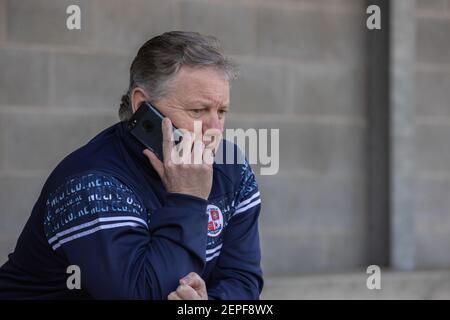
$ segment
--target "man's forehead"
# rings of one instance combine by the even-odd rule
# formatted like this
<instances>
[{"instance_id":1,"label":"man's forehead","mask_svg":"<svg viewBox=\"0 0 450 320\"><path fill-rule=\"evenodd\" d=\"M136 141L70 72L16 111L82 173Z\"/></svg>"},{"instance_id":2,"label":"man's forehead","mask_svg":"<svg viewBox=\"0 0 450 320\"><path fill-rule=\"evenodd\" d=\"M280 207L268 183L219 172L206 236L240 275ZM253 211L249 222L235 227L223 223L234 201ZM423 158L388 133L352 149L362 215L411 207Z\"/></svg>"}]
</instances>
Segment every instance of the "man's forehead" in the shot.
<instances>
[{"instance_id":1,"label":"man's forehead","mask_svg":"<svg viewBox=\"0 0 450 320\"><path fill-rule=\"evenodd\" d=\"M177 86L187 87L192 87L207 88L211 89L217 87L228 87L229 83L224 74L221 72L212 68L201 68L182 67L176 76L175 82Z\"/></svg>"},{"instance_id":2,"label":"man's forehead","mask_svg":"<svg viewBox=\"0 0 450 320\"><path fill-rule=\"evenodd\" d=\"M176 81L176 86L175 90L179 96L179 98L183 98L186 102L209 105L211 104L225 106L229 105L229 82L221 72L211 68L194 69L189 67L183 67L177 76Z\"/></svg>"},{"instance_id":3,"label":"man's forehead","mask_svg":"<svg viewBox=\"0 0 450 320\"><path fill-rule=\"evenodd\" d=\"M196 97L195 96L191 99L188 99L188 103L195 106L211 106L211 105L215 106L224 107L228 107L229 105L229 99L223 100L225 99L220 99L213 97L208 98Z\"/></svg>"}]
</instances>

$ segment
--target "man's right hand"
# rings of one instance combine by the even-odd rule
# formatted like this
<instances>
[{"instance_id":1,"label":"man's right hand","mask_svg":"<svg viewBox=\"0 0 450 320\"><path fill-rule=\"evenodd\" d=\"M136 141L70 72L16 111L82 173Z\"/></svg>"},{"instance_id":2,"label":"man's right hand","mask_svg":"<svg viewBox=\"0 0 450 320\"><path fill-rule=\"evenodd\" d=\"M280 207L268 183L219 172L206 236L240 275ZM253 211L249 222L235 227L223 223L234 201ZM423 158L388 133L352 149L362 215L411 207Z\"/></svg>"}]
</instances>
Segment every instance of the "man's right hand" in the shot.
<instances>
[{"instance_id":1,"label":"man's right hand","mask_svg":"<svg viewBox=\"0 0 450 320\"><path fill-rule=\"evenodd\" d=\"M196 164L198 161L194 161L194 155L202 154L202 160L205 148L201 139L194 139L188 134L183 136L183 142L184 146L188 145L188 148L183 147L183 157L184 161L174 163L171 158L174 145L172 138L172 124L169 118L165 118L162 125L163 141L163 152L164 162L161 162L157 156L149 149L145 149L144 153L160 177L167 191L171 193L180 193L195 196L206 200L210 193L212 185L213 170L212 165L204 161L200 161L202 163Z\"/></svg>"}]
</instances>

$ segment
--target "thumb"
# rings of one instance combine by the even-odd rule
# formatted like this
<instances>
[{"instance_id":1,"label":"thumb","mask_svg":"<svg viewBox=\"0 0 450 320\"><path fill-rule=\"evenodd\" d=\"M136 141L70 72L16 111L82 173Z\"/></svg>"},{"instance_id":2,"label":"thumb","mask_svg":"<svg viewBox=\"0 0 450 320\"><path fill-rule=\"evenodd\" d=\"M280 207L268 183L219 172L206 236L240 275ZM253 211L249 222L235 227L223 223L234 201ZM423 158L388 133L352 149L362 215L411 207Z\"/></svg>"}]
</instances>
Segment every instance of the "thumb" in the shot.
<instances>
[{"instance_id":1,"label":"thumb","mask_svg":"<svg viewBox=\"0 0 450 320\"><path fill-rule=\"evenodd\" d=\"M158 174L160 177L162 179L164 175L164 166L162 162L159 159L151 150L147 149L146 148L143 152L143 153L149 160L152 166Z\"/></svg>"}]
</instances>

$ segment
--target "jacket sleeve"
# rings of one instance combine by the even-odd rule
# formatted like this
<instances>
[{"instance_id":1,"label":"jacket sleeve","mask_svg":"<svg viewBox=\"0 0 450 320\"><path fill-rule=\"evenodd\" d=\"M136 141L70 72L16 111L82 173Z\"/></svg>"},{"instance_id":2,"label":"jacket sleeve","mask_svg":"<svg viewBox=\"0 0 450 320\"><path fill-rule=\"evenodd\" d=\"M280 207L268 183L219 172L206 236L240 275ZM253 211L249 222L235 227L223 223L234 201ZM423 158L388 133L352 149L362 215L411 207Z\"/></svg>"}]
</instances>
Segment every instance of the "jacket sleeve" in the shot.
<instances>
[{"instance_id":1,"label":"jacket sleeve","mask_svg":"<svg viewBox=\"0 0 450 320\"><path fill-rule=\"evenodd\" d=\"M263 274L260 265L261 255L258 226L258 222L261 206L261 202L260 195L253 172L246 161L242 170L240 187L235 200L235 210L233 215L225 232L222 249L215 267L210 278L207 283L207 287L209 299L231 300L258 300L263 287Z\"/></svg>"},{"instance_id":2,"label":"jacket sleeve","mask_svg":"<svg viewBox=\"0 0 450 320\"><path fill-rule=\"evenodd\" d=\"M50 195L47 202L44 223L44 228L49 244L54 251L68 260L69 264L79 266L81 273L81 285L93 298L104 299L166 299L168 294L177 288L179 279L192 271L201 273L205 265L206 231L207 226L206 201L198 198L180 194L169 194L163 207L152 212L149 220L142 204L133 192L125 185L113 177L94 174L88 174L68 180Z\"/></svg>"}]
</instances>

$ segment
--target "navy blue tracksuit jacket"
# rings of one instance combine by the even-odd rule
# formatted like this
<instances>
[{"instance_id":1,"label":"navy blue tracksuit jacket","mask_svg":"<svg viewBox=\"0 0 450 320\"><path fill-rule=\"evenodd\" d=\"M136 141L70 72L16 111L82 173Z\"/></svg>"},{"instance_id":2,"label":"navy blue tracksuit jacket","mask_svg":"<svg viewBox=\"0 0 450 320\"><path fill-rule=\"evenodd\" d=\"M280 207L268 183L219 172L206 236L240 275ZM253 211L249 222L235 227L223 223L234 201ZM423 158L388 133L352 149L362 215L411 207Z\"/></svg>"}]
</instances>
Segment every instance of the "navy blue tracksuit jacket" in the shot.
<instances>
[{"instance_id":1,"label":"navy blue tracksuit jacket","mask_svg":"<svg viewBox=\"0 0 450 320\"><path fill-rule=\"evenodd\" d=\"M0 269L0 299L164 299L179 286L179 279L191 272L196 272L206 281L209 299L258 299L263 286L258 226L261 200L253 172L248 164L214 164L212 189L208 200L186 195L166 192L159 177L143 154L143 147L128 132L123 121L103 131L88 143L65 158L49 176L9 259ZM66 271L71 264L80 267L81 289L69 289L66 282L71 274Z\"/></svg>"}]
</instances>

